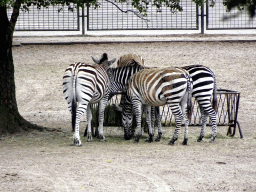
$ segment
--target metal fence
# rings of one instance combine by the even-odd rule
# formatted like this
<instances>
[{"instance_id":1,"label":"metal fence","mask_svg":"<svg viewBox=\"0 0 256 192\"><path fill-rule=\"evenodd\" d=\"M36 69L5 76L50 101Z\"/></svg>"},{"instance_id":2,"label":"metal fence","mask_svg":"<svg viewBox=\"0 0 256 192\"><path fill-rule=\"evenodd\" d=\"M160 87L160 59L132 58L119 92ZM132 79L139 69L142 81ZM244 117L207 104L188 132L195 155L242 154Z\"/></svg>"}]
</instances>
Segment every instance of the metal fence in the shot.
<instances>
[{"instance_id":1,"label":"metal fence","mask_svg":"<svg viewBox=\"0 0 256 192\"><path fill-rule=\"evenodd\" d=\"M147 12L147 16L143 17L143 19L139 17L133 12L129 11L126 13L120 11L117 7L110 3L103 0L99 1L100 7L96 9L92 7L87 9L87 30L154 30L158 29L187 30L195 30L199 29L198 24L198 6L190 0L181 0L180 4L183 8L183 12L173 12L167 7L163 7L159 10L154 6L152 6L152 3L150 4ZM136 11L132 6L131 2L127 3L121 3L115 2L119 8L126 12L127 10L131 10Z\"/></svg>"},{"instance_id":2,"label":"metal fence","mask_svg":"<svg viewBox=\"0 0 256 192\"><path fill-rule=\"evenodd\" d=\"M23 11L25 10L20 11L20 13L15 29L17 31L78 31L80 30L79 13L79 9L74 8L71 12L68 6L64 6L64 7L60 5L54 6L49 6L49 8L45 8L37 9L37 6L33 5L29 7L29 11ZM9 19L10 17L12 12L9 8L8 13ZM72 6L75 7L75 5Z\"/></svg>"},{"instance_id":3,"label":"metal fence","mask_svg":"<svg viewBox=\"0 0 256 192\"><path fill-rule=\"evenodd\" d=\"M182 12L177 11L173 13L169 8L163 6L159 11L155 7L149 5L147 16L142 19L138 17L132 12L123 13L116 6L104 0L99 0L100 7L96 9L92 7L82 10L82 8L74 8L72 13L68 8L68 6L63 7L59 6L49 6L49 8L43 8L39 9L35 6L31 6L29 12L21 11L16 26L16 31L80 31L80 23L82 26L82 31L117 30L194 30L199 33L200 31L200 26L199 22L201 19L201 31L203 34L204 26L202 25L206 19L206 30L240 29L256 29L256 21L251 19L245 11L240 12L235 9L227 13L222 1L216 1L214 7L210 7L210 5L206 2L206 11L199 11L200 8L191 0L181 0L180 4L183 8ZM113 1L124 11L130 10L137 11L132 7L131 3L120 3ZM8 16L10 17L12 11L11 8L8 12Z\"/></svg>"}]
</instances>

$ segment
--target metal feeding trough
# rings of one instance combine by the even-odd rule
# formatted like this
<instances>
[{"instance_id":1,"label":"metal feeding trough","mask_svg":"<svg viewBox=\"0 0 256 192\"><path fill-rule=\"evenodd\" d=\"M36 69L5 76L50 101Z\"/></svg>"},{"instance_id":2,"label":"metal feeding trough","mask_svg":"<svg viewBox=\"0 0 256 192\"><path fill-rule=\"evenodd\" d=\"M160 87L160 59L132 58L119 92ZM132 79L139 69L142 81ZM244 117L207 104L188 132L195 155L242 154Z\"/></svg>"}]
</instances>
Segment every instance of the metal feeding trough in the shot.
<instances>
[{"instance_id":1,"label":"metal feeding trough","mask_svg":"<svg viewBox=\"0 0 256 192\"><path fill-rule=\"evenodd\" d=\"M236 132L236 128L238 127L241 139L243 136L241 128L239 123L237 119L238 115L239 104L240 100L240 92L236 91L229 90L225 89L219 89L217 90L218 98L218 111L217 115L221 120L221 116L227 116L227 125L229 126L227 134L233 136L234 136ZM217 125L221 125L220 121ZM220 113L219 111L220 108ZM233 132L232 130L233 127Z\"/></svg>"},{"instance_id":2,"label":"metal feeding trough","mask_svg":"<svg viewBox=\"0 0 256 192\"><path fill-rule=\"evenodd\" d=\"M241 92L224 89L218 89L217 92L217 114L216 112L217 120L217 125L220 126L229 126L228 130L227 135L234 136L236 132L236 128L238 127L241 139L242 137L243 139L242 129L241 131L240 125L237 119L238 115L239 103L240 97L240 93ZM190 125L195 126L200 126L201 124L201 116L199 108L197 101L193 98L192 104L192 115L190 123ZM170 108L167 106L169 105L161 107L162 115L162 119L164 123L164 125L168 125L168 123L172 120L172 116ZM211 122L209 118L208 125L211 125Z\"/></svg>"}]
</instances>

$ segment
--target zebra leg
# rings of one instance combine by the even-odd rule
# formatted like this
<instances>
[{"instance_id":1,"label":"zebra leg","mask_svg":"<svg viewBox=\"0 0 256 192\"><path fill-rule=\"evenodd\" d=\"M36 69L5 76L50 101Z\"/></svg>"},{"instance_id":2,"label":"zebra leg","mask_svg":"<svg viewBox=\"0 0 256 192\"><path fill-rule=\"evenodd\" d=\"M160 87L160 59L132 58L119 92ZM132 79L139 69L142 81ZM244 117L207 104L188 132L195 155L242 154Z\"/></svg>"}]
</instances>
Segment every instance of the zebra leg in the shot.
<instances>
[{"instance_id":1,"label":"zebra leg","mask_svg":"<svg viewBox=\"0 0 256 192\"><path fill-rule=\"evenodd\" d=\"M109 97L104 97L99 103L99 135L100 141L106 141L105 137L103 133L103 127L104 115L104 111L108 101L107 98Z\"/></svg>"},{"instance_id":2,"label":"zebra leg","mask_svg":"<svg viewBox=\"0 0 256 192\"><path fill-rule=\"evenodd\" d=\"M161 139L162 133L162 129L161 122L162 116L160 114L159 107L155 107L155 113L157 121L158 127L158 135L156 139L154 140L157 142L159 142Z\"/></svg>"},{"instance_id":3,"label":"zebra leg","mask_svg":"<svg viewBox=\"0 0 256 192\"><path fill-rule=\"evenodd\" d=\"M210 142L214 142L217 135L217 129L216 120L217 122L216 117L216 113L212 108L209 112L209 116L211 120L212 126L212 136Z\"/></svg>"},{"instance_id":4,"label":"zebra leg","mask_svg":"<svg viewBox=\"0 0 256 192\"><path fill-rule=\"evenodd\" d=\"M183 116L182 117L182 113L179 107L179 104L177 103L175 104L171 104L170 106L172 113L175 117L176 127L173 137L169 143L169 145L174 145L174 142L178 139L178 135L180 130L181 125Z\"/></svg>"},{"instance_id":5,"label":"zebra leg","mask_svg":"<svg viewBox=\"0 0 256 192\"><path fill-rule=\"evenodd\" d=\"M81 104L79 105L78 106L78 107L76 115L76 119L75 130L73 136L73 145L77 146L81 146L82 145L81 143L79 131L79 126L81 119L82 116L87 109L88 105L86 104Z\"/></svg>"},{"instance_id":6,"label":"zebra leg","mask_svg":"<svg viewBox=\"0 0 256 192\"><path fill-rule=\"evenodd\" d=\"M188 137L188 128L189 122L187 116L187 104L188 94L186 93L182 99L181 101L181 105L183 120L185 125L184 138L183 145L187 145Z\"/></svg>"},{"instance_id":7,"label":"zebra leg","mask_svg":"<svg viewBox=\"0 0 256 192\"><path fill-rule=\"evenodd\" d=\"M148 125L149 132L149 136L146 140L146 142L150 142L149 143L153 142L153 137L154 135L151 122L152 121L151 110L151 106L145 105L146 111L145 109L146 113L146 121ZM153 114L154 116L154 112L153 110Z\"/></svg>"},{"instance_id":8,"label":"zebra leg","mask_svg":"<svg viewBox=\"0 0 256 192\"><path fill-rule=\"evenodd\" d=\"M141 109L142 105L140 101L136 99L133 99L132 101L134 112L135 110L136 118L137 126L136 130L135 141L133 142L138 143L141 136L142 136L141 121Z\"/></svg>"},{"instance_id":9,"label":"zebra leg","mask_svg":"<svg viewBox=\"0 0 256 192\"><path fill-rule=\"evenodd\" d=\"M87 140L88 142L92 141L92 137L91 126L92 114L90 104L87 106Z\"/></svg>"},{"instance_id":10,"label":"zebra leg","mask_svg":"<svg viewBox=\"0 0 256 192\"><path fill-rule=\"evenodd\" d=\"M151 106L151 119L150 117L151 121L152 133L154 137L155 130L154 128L155 120L155 107Z\"/></svg>"},{"instance_id":11,"label":"zebra leg","mask_svg":"<svg viewBox=\"0 0 256 192\"><path fill-rule=\"evenodd\" d=\"M122 112L125 104L126 102L126 94L121 94L121 98L120 103L119 105L115 104L113 104L116 108L117 111Z\"/></svg>"},{"instance_id":12,"label":"zebra leg","mask_svg":"<svg viewBox=\"0 0 256 192\"><path fill-rule=\"evenodd\" d=\"M130 140L133 135L132 132L133 115L132 106L130 103L126 103L123 108L122 113L122 124L124 128L124 136L125 140Z\"/></svg>"},{"instance_id":13,"label":"zebra leg","mask_svg":"<svg viewBox=\"0 0 256 192\"><path fill-rule=\"evenodd\" d=\"M202 142L205 135L205 131L207 120L208 115L207 115L201 106L200 105L201 119L202 123L201 128L201 132L199 137L197 141L198 142Z\"/></svg>"},{"instance_id":14,"label":"zebra leg","mask_svg":"<svg viewBox=\"0 0 256 192\"><path fill-rule=\"evenodd\" d=\"M216 113L213 109L211 105L210 101L205 104L206 103L199 103L202 116L202 126L200 136L198 140L199 142L202 141L203 138L205 133L205 129L207 121L208 116L210 117L212 124L212 136L210 142L214 142L215 139L217 135L216 117Z\"/></svg>"}]
</instances>

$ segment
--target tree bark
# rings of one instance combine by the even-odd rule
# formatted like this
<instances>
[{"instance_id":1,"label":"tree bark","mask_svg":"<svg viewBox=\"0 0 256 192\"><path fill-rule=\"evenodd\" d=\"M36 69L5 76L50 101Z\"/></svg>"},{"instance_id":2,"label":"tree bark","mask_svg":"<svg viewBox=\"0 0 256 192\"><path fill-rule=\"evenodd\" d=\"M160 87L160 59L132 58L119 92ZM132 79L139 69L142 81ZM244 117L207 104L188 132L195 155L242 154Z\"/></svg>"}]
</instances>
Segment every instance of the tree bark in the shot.
<instances>
[{"instance_id":1,"label":"tree bark","mask_svg":"<svg viewBox=\"0 0 256 192\"><path fill-rule=\"evenodd\" d=\"M19 0L16 0L13 10L13 13L11 17L10 22L7 16L6 6L0 6L0 14L2 30L0 34L0 42L1 46L0 51L0 134L5 133L13 133L18 132L22 130L26 130L29 128L38 128L37 126L30 123L25 120L20 114L18 110L16 99L15 90L14 67L12 52L13 34L16 22L18 17L21 4Z\"/></svg>"}]
</instances>

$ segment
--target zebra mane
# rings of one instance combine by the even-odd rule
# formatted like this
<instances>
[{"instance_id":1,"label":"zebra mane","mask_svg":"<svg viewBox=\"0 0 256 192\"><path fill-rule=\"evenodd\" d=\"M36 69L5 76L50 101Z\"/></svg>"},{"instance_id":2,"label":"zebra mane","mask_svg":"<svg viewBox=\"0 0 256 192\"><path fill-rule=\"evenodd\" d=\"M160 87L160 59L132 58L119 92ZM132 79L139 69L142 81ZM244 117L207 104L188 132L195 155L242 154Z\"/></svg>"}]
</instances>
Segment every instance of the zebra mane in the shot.
<instances>
[{"instance_id":1,"label":"zebra mane","mask_svg":"<svg viewBox=\"0 0 256 192\"><path fill-rule=\"evenodd\" d=\"M121 56L117 62L117 67L121 67L130 66L137 65L144 66L144 59L140 56L136 54L127 54L122 56Z\"/></svg>"},{"instance_id":2,"label":"zebra mane","mask_svg":"<svg viewBox=\"0 0 256 192\"><path fill-rule=\"evenodd\" d=\"M126 63L126 65L117 66L117 68L128 67L135 67L139 66L144 68L144 65L140 65L142 64L138 62L137 61L133 59L131 60L130 61Z\"/></svg>"}]
</instances>

